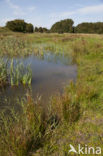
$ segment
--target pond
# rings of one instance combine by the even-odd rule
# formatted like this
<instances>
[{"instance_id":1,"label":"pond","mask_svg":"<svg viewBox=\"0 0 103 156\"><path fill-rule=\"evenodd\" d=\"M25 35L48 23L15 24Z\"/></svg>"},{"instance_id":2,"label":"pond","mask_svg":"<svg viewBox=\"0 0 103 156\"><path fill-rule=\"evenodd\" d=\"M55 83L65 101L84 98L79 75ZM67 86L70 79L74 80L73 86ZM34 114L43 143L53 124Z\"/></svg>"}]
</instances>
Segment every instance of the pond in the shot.
<instances>
[{"instance_id":1,"label":"pond","mask_svg":"<svg viewBox=\"0 0 103 156\"><path fill-rule=\"evenodd\" d=\"M76 80L77 76L77 68L76 64L72 64L72 63L71 59L66 56L62 55L55 55L51 53L46 53L42 56L34 56L34 55L26 57L27 58L14 58L14 61L18 60L18 61L22 62L26 65L27 64L31 64L32 74L32 85L31 83L32 94L34 98L38 96L41 96L42 98L42 102L43 104L47 104L48 101L50 96L54 95L58 92L62 92L65 85L68 85L71 80L74 81ZM14 102L13 100L17 98L17 97L21 97L24 96L27 91L27 87L21 85L18 87L11 87L9 86L0 91L0 107L4 107L3 108L10 104L8 103L10 102L5 102L4 99L10 100L10 101Z\"/></svg>"}]
</instances>

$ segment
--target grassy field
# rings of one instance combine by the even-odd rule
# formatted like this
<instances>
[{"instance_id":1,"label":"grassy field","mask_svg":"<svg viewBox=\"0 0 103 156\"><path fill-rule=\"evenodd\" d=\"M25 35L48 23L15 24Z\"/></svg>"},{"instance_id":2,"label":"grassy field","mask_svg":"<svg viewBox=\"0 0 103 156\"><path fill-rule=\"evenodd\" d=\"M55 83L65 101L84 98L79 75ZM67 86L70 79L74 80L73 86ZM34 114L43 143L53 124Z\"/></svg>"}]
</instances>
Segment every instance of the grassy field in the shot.
<instances>
[{"instance_id":1,"label":"grassy field","mask_svg":"<svg viewBox=\"0 0 103 156\"><path fill-rule=\"evenodd\" d=\"M68 56L71 56L72 60L77 64L78 68L78 75L77 80L75 84L71 83L70 85L65 87L64 94L53 97L48 103L48 110L47 114L45 114L41 105L40 99L33 100L32 95L29 93L18 102L22 109L21 115L12 110L9 112L11 113L10 117L3 115L6 113L1 113L0 140L0 156L27 156L31 155L37 156L41 155L42 156L69 156L74 154L68 154L69 148L69 144L75 145L73 146L77 148L77 145L80 144L83 146L87 145L89 147L101 147L103 150L103 35L69 34L24 34L8 32L0 32L0 56L7 56L11 57L20 56L25 56L33 54L43 56L43 51L51 51L56 54L63 53Z\"/></svg>"}]
</instances>

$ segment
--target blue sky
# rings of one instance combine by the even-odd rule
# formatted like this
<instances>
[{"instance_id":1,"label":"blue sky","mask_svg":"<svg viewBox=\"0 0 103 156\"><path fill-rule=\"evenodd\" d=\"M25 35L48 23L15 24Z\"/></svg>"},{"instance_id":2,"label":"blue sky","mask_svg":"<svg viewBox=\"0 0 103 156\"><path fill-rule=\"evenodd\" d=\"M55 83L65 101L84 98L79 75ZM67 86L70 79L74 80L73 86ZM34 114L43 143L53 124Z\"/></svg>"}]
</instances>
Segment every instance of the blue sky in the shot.
<instances>
[{"instance_id":1,"label":"blue sky","mask_svg":"<svg viewBox=\"0 0 103 156\"><path fill-rule=\"evenodd\" d=\"M52 24L53 24L57 21L68 18L72 18L74 21L76 26L78 23L85 22L93 22L102 21L103 23L103 0L0 0L0 26L3 26L8 20L19 19L23 19L27 22L29 22L33 24L35 26L41 26L45 27L50 28Z\"/></svg>"}]
</instances>

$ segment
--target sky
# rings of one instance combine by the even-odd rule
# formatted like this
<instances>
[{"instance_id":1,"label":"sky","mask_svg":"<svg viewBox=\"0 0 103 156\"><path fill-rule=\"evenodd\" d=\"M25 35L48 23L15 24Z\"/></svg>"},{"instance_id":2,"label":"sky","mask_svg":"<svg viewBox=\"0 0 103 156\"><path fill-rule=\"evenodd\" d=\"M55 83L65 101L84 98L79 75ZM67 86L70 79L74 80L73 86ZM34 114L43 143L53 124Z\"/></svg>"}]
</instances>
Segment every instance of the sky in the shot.
<instances>
[{"instance_id":1,"label":"sky","mask_svg":"<svg viewBox=\"0 0 103 156\"><path fill-rule=\"evenodd\" d=\"M0 26L4 26L6 22L11 20L18 19L23 19L27 22L31 23L35 26L40 27L40 26L49 28L56 22L64 19L71 18L74 20L74 25L76 25L82 22L96 22L100 21L103 22L103 0L0 0Z\"/></svg>"}]
</instances>

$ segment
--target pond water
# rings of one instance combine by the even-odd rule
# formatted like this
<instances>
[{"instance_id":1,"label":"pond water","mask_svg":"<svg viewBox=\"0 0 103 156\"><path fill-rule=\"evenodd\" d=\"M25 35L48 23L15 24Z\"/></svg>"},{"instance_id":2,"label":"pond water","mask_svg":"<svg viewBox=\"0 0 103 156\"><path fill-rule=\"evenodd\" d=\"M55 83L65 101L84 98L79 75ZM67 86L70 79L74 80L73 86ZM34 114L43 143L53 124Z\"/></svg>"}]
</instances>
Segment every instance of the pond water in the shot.
<instances>
[{"instance_id":1,"label":"pond water","mask_svg":"<svg viewBox=\"0 0 103 156\"><path fill-rule=\"evenodd\" d=\"M29 63L31 64L32 74L32 85L31 85L33 97L40 96L40 94L42 98L42 102L45 104L47 104L47 102L50 96L55 95L58 91L61 92L63 91L63 87L66 85L68 85L71 80L75 81L77 76L77 67L76 65L71 63L71 59L62 55L54 55L50 53L48 53L42 56L32 56L34 55L24 58L17 58L14 60L19 60L20 62L22 61L25 65ZM8 103L7 101L5 105L5 100L3 103L3 101L5 98L11 100L13 104L13 99L24 96L27 90L27 88L21 85L18 87L7 87L1 91L0 92L0 101L2 101L0 105L1 105L0 107L4 107L9 104Z\"/></svg>"}]
</instances>

